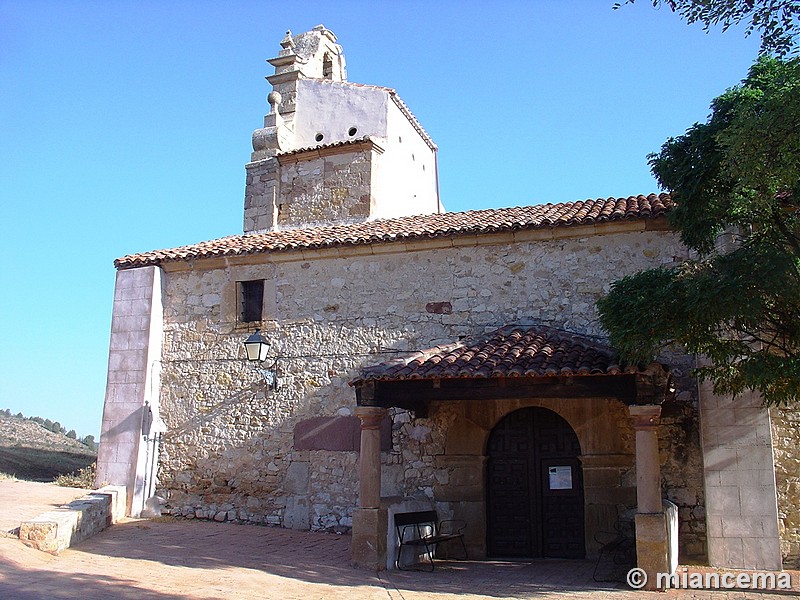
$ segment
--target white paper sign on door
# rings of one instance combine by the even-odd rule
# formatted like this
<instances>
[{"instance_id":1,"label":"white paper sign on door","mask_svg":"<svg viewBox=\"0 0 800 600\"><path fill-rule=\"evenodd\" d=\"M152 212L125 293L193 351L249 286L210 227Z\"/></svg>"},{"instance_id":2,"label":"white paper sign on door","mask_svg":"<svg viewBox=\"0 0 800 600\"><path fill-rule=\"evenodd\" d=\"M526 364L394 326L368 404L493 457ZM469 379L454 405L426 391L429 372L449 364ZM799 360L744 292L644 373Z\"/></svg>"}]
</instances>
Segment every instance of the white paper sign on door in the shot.
<instances>
[{"instance_id":1,"label":"white paper sign on door","mask_svg":"<svg viewBox=\"0 0 800 600\"><path fill-rule=\"evenodd\" d=\"M572 489L572 468L569 466L553 466L549 468L549 488L552 490L563 490Z\"/></svg>"}]
</instances>

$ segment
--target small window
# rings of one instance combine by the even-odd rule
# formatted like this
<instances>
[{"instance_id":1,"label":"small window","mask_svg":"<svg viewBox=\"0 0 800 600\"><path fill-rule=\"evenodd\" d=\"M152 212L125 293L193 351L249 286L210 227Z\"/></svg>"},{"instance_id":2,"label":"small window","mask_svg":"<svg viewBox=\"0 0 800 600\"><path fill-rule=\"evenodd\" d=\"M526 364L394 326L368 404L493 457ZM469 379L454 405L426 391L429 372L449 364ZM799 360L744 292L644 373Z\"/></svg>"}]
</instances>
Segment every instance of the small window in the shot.
<instances>
[{"instance_id":1,"label":"small window","mask_svg":"<svg viewBox=\"0 0 800 600\"><path fill-rule=\"evenodd\" d=\"M331 58L329 54L325 52L323 59L323 78L325 79L332 80L333 76L333 63Z\"/></svg>"},{"instance_id":2,"label":"small window","mask_svg":"<svg viewBox=\"0 0 800 600\"><path fill-rule=\"evenodd\" d=\"M240 321L247 322L261 321L263 316L264 280L255 280L251 281L243 281L239 283L240 291Z\"/></svg>"},{"instance_id":3,"label":"small window","mask_svg":"<svg viewBox=\"0 0 800 600\"><path fill-rule=\"evenodd\" d=\"M357 132L357 128L355 127L351 127L348 131L348 135L351 137L355 136Z\"/></svg>"},{"instance_id":4,"label":"small window","mask_svg":"<svg viewBox=\"0 0 800 600\"><path fill-rule=\"evenodd\" d=\"M318 142L319 142L323 141L324 137L325 136L321 133L317 133L315 136L315 140Z\"/></svg>"}]
</instances>

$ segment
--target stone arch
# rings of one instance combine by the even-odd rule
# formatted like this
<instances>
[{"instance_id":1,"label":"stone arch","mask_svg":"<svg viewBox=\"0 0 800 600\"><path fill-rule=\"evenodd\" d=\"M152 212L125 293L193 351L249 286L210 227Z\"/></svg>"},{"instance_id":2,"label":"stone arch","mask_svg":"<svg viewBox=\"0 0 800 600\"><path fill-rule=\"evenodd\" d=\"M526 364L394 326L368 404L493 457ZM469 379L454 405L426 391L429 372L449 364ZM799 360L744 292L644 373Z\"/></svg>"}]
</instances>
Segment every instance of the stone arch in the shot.
<instances>
[{"instance_id":1,"label":"stone arch","mask_svg":"<svg viewBox=\"0 0 800 600\"><path fill-rule=\"evenodd\" d=\"M475 525L467 538L471 556L486 556L486 524L485 520L487 463L486 446L491 431L506 416L521 408L538 407L552 410L567 422L577 435L581 450L580 460L584 482L584 521L586 557L596 557L599 547L593 536L599 532L613 531L620 510L636 503L635 458L635 435L625 404L615 398L533 398L482 402L448 401L439 403L438 407L450 416L445 435L444 454L437 458L437 467L449 473L446 483L436 482L434 494L437 502L456 518L462 518Z\"/></svg>"}]
</instances>

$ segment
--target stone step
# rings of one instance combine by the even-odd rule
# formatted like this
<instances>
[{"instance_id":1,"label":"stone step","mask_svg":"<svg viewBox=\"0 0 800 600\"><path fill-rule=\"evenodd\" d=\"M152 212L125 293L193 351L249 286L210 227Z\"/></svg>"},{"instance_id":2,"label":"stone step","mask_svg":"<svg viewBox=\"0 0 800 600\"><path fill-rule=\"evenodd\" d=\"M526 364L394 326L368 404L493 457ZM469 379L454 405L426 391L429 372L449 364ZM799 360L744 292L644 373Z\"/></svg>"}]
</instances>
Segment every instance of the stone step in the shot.
<instances>
[{"instance_id":1,"label":"stone step","mask_svg":"<svg viewBox=\"0 0 800 600\"><path fill-rule=\"evenodd\" d=\"M122 486L105 486L54 510L46 512L29 521L21 522L19 530L19 539L28 546L52 554L58 554L65 549L90 537L123 518L126 511L126 488Z\"/></svg>"}]
</instances>

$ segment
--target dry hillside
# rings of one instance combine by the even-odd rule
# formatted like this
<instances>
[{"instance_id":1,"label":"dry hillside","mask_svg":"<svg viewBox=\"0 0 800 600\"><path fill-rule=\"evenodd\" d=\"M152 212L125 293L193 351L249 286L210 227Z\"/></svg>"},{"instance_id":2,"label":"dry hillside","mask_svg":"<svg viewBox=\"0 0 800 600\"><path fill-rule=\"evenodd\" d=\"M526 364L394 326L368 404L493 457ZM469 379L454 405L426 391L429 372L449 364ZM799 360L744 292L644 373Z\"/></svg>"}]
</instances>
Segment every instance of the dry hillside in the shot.
<instances>
[{"instance_id":1,"label":"dry hillside","mask_svg":"<svg viewBox=\"0 0 800 600\"><path fill-rule=\"evenodd\" d=\"M22 479L36 481L51 481L60 475L70 473L87 466L96 460L96 454L83 444L64 435L50 431L35 422L13 417L0 416L0 472Z\"/></svg>"}]
</instances>

